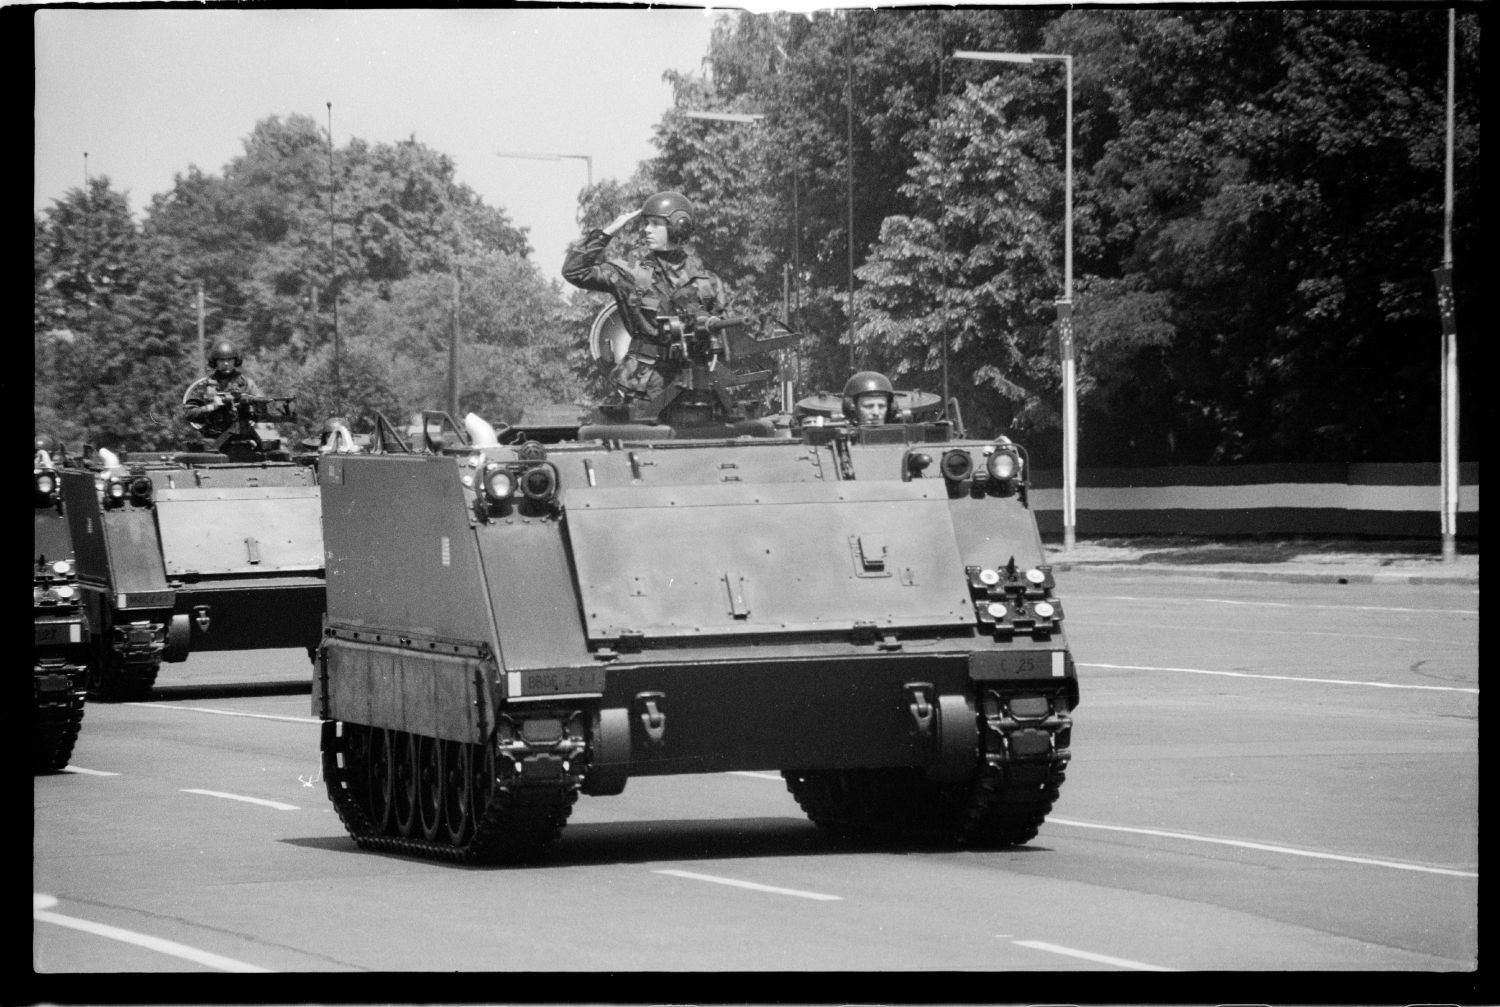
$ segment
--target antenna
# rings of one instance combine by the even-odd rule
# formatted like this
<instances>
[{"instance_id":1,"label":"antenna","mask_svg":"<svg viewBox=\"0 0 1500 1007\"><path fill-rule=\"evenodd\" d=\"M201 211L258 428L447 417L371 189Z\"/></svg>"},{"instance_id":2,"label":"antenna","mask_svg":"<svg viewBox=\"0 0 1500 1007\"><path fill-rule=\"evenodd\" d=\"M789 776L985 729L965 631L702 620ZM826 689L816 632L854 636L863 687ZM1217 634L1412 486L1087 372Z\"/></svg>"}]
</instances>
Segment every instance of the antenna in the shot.
<instances>
[{"instance_id":1,"label":"antenna","mask_svg":"<svg viewBox=\"0 0 1500 1007\"><path fill-rule=\"evenodd\" d=\"M338 316L338 287L336 283L337 262L336 257L334 205L336 185L330 101L326 103L328 120L328 144L329 190L328 204L330 291L332 295L332 318L334 345L333 367L334 413L342 413L341 360L341 346Z\"/></svg>"}]
</instances>

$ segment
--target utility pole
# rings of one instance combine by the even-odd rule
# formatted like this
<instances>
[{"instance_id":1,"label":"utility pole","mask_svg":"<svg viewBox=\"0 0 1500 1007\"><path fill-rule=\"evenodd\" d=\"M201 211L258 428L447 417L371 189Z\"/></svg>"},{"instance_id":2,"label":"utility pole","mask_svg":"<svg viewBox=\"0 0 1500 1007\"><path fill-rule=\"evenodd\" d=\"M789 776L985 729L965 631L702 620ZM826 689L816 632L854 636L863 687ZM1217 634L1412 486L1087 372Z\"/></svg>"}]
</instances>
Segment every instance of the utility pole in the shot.
<instances>
[{"instance_id":1,"label":"utility pole","mask_svg":"<svg viewBox=\"0 0 1500 1007\"><path fill-rule=\"evenodd\" d=\"M1444 246L1442 266L1434 271L1442 330L1441 369L1441 442L1440 449L1442 558L1446 564L1457 560L1456 531L1460 487L1457 326L1452 281L1453 253L1452 244L1454 145L1455 27L1456 12L1449 8L1449 21L1447 64L1445 193L1444 208Z\"/></svg>"},{"instance_id":2,"label":"utility pole","mask_svg":"<svg viewBox=\"0 0 1500 1007\"><path fill-rule=\"evenodd\" d=\"M200 278L197 282L196 300L197 312L197 330L198 358L200 363L206 361L205 306L205 294L203 282Z\"/></svg>"},{"instance_id":3,"label":"utility pole","mask_svg":"<svg viewBox=\"0 0 1500 1007\"><path fill-rule=\"evenodd\" d=\"M459 416L459 322L460 278L456 269L451 275L450 330L448 393L449 414L457 420Z\"/></svg>"},{"instance_id":4,"label":"utility pole","mask_svg":"<svg viewBox=\"0 0 1500 1007\"><path fill-rule=\"evenodd\" d=\"M336 277L337 266L336 255L334 204L336 185L334 166L331 114L331 102L327 102L328 118L328 145L329 191L328 210L330 273L330 290L332 294L333 360L332 372L334 391L334 413L342 412L341 356Z\"/></svg>"}]
</instances>

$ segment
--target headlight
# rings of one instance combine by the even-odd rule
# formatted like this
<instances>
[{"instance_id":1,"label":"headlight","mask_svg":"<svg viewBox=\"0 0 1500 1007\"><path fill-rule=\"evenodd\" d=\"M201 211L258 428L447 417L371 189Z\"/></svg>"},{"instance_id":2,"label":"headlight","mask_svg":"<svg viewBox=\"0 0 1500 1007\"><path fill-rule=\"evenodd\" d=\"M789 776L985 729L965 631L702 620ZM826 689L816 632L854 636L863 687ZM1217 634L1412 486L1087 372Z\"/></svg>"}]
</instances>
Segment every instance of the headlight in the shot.
<instances>
[{"instance_id":1,"label":"headlight","mask_svg":"<svg viewBox=\"0 0 1500 1007\"><path fill-rule=\"evenodd\" d=\"M497 465L487 466L483 473L482 482L486 497L495 504L508 500L515 490L515 484L512 476L504 467Z\"/></svg>"},{"instance_id":2,"label":"headlight","mask_svg":"<svg viewBox=\"0 0 1500 1007\"><path fill-rule=\"evenodd\" d=\"M70 560L59 560L53 562L51 565L53 572L59 575L66 575L72 572L73 562Z\"/></svg>"},{"instance_id":3,"label":"headlight","mask_svg":"<svg viewBox=\"0 0 1500 1007\"><path fill-rule=\"evenodd\" d=\"M960 449L955 449L945 452L941 459L940 466L943 476L948 480L954 482L961 482L971 477L973 466L972 459L967 451Z\"/></svg>"},{"instance_id":4,"label":"headlight","mask_svg":"<svg viewBox=\"0 0 1500 1007\"><path fill-rule=\"evenodd\" d=\"M145 506L151 503L154 497L154 486L152 480L148 477L143 475L134 477L130 482L129 491L132 502L140 506Z\"/></svg>"},{"instance_id":5,"label":"headlight","mask_svg":"<svg viewBox=\"0 0 1500 1007\"><path fill-rule=\"evenodd\" d=\"M62 585L55 589L56 596L60 599L65 600L70 600L76 595L76 588L70 585Z\"/></svg>"},{"instance_id":6,"label":"headlight","mask_svg":"<svg viewBox=\"0 0 1500 1007\"><path fill-rule=\"evenodd\" d=\"M57 488L56 476L51 472L41 472L36 474L36 491L39 495L46 496L50 496Z\"/></svg>"},{"instance_id":7,"label":"headlight","mask_svg":"<svg viewBox=\"0 0 1500 1007\"><path fill-rule=\"evenodd\" d=\"M108 500L114 502L123 502L128 488L123 480L111 478L107 483L105 491Z\"/></svg>"},{"instance_id":8,"label":"headlight","mask_svg":"<svg viewBox=\"0 0 1500 1007\"><path fill-rule=\"evenodd\" d=\"M521 477L521 486L523 494L530 500L541 503L551 500L557 493L557 473L550 464L544 463L527 468Z\"/></svg>"},{"instance_id":9,"label":"headlight","mask_svg":"<svg viewBox=\"0 0 1500 1007\"><path fill-rule=\"evenodd\" d=\"M1019 458L1008 451L998 450L990 454L987 462L987 466L990 477L1002 480L1009 480L1018 477L1020 473L1021 465Z\"/></svg>"}]
</instances>

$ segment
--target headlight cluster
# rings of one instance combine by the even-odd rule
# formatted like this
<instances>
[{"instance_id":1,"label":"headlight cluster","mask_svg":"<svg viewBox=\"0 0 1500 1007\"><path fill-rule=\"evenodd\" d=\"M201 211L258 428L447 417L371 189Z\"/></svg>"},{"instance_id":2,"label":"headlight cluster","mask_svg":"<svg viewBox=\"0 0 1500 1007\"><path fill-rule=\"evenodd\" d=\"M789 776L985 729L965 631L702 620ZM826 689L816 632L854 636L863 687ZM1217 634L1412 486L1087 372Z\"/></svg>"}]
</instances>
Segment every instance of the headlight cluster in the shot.
<instances>
[{"instance_id":1,"label":"headlight cluster","mask_svg":"<svg viewBox=\"0 0 1500 1007\"><path fill-rule=\"evenodd\" d=\"M57 474L54 470L44 469L35 472L35 491L39 504L54 498L58 488Z\"/></svg>"},{"instance_id":2,"label":"headlight cluster","mask_svg":"<svg viewBox=\"0 0 1500 1007\"><path fill-rule=\"evenodd\" d=\"M1009 497L1024 489L1024 454L1018 446L1004 439L999 443L983 447L983 464L977 465L969 449L954 447L946 450L936 457L937 470L946 483L950 497L972 496L979 497L987 495ZM908 450L903 459L902 479L924 478L935 462L933 454L926 450Z\"/></svg>"},{"instance_id":3,"label":"headlight cluster","mask_svg":"<svg viewBox=\"0 0 1500 1007\"><path fill-rule=\"evenodd\" d=\"M1040 640L1049 639L1063 618L1062 604L1052 594L1054 583L1050 567L1042 566L1021 570L1012 559L1008 565L995 569L970 565L966 570L978 622L1001 640L1010 640L1018 633Z\"/></svg>"},{"instance_id":4,"label":"headlight cluster","mask_svg":"<svg viewBox=\"0 0 1500 1007\"><path fill-rule=\"evenodd\" d=\"M59 585L34 585L34 605L38 607L72 606L77 604L78 596L77 588L69 583Z\"/></svg>"},{"instance_id":5,"label":"headlight cluster","mask_svg":"<svg viewBox=\"0 0 1500 1007\"><path fill-rule=\"evenodd\" d=\"M465 476L465 480L475 491L475 508L482 518L496 512L504 513L517 506L527 504L544 509L555 509L559 486L558 471L552 463L542 460L519 460L515 461L483 461L472 477Z\"/></svg>"},{"instance_id":6,"label":"headlight cluster","mask_svg":"<svg viewBox=\"0 0 1500 1007\"><path fill-rule=\"evenodd\" d=\"M105 507L122 507L127 499L135 506L148 507L154 502L154 485L151 479L143 474L112 475L106 480L103 490Z\"/></svg>"}]
</instances>

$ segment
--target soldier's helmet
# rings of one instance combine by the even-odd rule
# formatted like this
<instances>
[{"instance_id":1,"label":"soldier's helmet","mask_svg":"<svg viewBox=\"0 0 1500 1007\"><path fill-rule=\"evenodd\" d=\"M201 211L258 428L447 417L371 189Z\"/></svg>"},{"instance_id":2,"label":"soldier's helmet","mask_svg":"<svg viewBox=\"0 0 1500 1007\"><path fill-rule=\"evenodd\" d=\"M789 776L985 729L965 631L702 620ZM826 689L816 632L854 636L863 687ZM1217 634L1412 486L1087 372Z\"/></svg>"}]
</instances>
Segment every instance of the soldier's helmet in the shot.
<instances>
[{"instance_id":1,"label":"soldier's helmet","mask_svg":"<svg viewBox=\"0 0 1500 1007\"><path fill-rule=\"evenodd\" d=\"M842 406L845 417L853 422L856 418L857 399L862 395L873 393L885 394L887 405L887 417L889 421L895 399L895 390L889 379L883 373L872 371L862 371L850 376L843 390Z\"/></svg>"},{"instance_id":2,"label":"soldier's helmet","mask_svg":"<svg viewBox=\"0 0 1500 1007\"><path fill-rule=\"evenodd\" d=\"M242 363L242 357L232 341L225 339L221 339L214 344L208 355L208 362L211 368L218 370L220 360L227 360L232 367L238 368Z\"/></svg>"},{"instance_id":3,"label":"soldier's helmet","mask_svg":"<svg viewBox=\"0 0 1500 1007\"><path fill-rule=\"evenodd\" d=\"M655 194L647 199L641 207L641 217L657 217L665 220L667 224L667 239L673 243L681 243L687 241L693 234L695 227L695 212L692 203L681 193L673 191L663 191Z\"/></svg>"}]
</instances>

